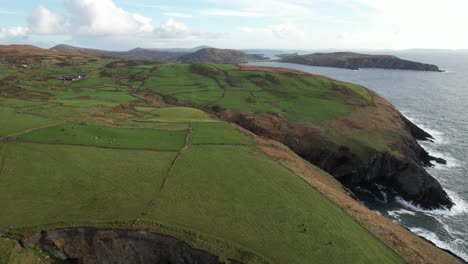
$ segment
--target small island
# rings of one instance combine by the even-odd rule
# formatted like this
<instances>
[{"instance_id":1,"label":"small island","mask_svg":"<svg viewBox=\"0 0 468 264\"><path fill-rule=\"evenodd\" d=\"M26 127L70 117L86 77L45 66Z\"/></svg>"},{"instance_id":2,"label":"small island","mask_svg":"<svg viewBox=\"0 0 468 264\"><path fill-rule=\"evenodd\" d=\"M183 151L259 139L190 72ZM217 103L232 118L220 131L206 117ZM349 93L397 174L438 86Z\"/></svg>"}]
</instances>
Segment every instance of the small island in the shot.
<instances>
[{"instance_id":1,"label":"small island","mask_svg":"<svg viewBox=\"0 0 468 264\"><path fill-rule=\"evenodd\" d=\"M350 52L335 52L333 53L317 53L305 55L287 56L277 56L282 58L278 61L283 62L314 66L331 67L348 69L353 70L358 70L362 68L396 69L403 70L428 71L437 72L442 72L437 65L427 64L402 59L391 55L376 55L362 54Z\"/></svg>"}]
</instances>

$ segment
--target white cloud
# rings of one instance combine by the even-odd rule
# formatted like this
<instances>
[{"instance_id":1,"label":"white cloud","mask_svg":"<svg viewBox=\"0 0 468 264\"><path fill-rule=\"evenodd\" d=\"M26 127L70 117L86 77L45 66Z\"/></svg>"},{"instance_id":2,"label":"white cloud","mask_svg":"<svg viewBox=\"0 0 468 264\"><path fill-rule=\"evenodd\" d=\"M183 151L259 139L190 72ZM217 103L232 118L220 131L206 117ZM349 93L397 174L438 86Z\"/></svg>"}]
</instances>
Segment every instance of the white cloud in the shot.
<instances>
[{"instance_id":1,"label":"white cloud","mask_svg":"<svg viewBox=\"0 0 468 264\"><path fill-rule=\"evenodd\" d=\"M135 35L151 33L154 29L152 25L152 19L138 14L128 12L121 8L117 7L112 0L101 0L97 1L93 0L67 0L66 4L71 16L71 24L73 33L80 35L92 35L96 36L117 35Z\"/></svg>"},{"instance_id":2,"label":"white cloud","mask_svg":"<svg viewBox=\"0 0 468 264\"><path fill-rule=\"evenodd\" d=\"M285 23L271 25L267 27L262 28L258 27L241 27L236 29L241 32L259 36L280 39L287 40L292 42L299 41L306 37L306 33L299 25L289 22Z\"/></svg>"},{"instance_id":3,"label":"white cloud","mask_svg":"<svg viewBox=\"0 0 468 264\"><path fill-rule=\"evenodd\" d=\"M268 14L261 12L243 10L225 9L206 9L201 12L202 17L203 16L212 16L233 17L253 17L251 18L258 17L265 17L269 16Z\"/></svg>"},{"instance_id":4,"label":"white cloud","mask_svg":"<svg viewBox=\"0 0 468 264\"><path fill-rule=\"evenodd\" d=\"M369 39L366 44L375 48L394 48L398 49L413 48L464 48L468 47L468 35L460 33L466 31L466 26L468 23L468 1L464 0L448 0L444 1L436 0L395 0L391 1L381 0L346 0L347 2L355 5L362 11L361 14L369 26L360 28L350 33L347 39L348 43L356 42L353 46L363 43L365 38Z\"/></svg>"},{"instance_id":5,"label":"white cloud","mask_svg":"<svg viewBox=\"0 0 468 264\"><path fill-rule=\"evenodd\" d=\"M306 33L297 25L290 23L286 23L282 24L279 24L271 26L270 29L273 33L273 34L279 38L283 39L294 40L299 40L305 37Z\"/></svg>"},{"instance_id":6,"label":"white cloud","mask_svg":"<svg viewBox=\"0 0 468 264\"><path fill-rule=\"evenodd\" d=\"M184 24L175 20L176 19L170 18L165 22L158 28L154 31L157 36L163 38L183 38L191 35L192 33L188 27Z\"/></svg>"},{"instance_id":7,"label":"white cloud","mask_svg":"<svg viewBox=\"0 0 468 264\"><path fill-rule=\"evenodd\" d=\"M66 32L66 18L61 14L53 12L42 6L37 7L28 18L29 29L31 34L44 35L51 35L62 34Z\"/></svg>"},{"instance_id":8,"label":"white cloud","mask_svg":"<svg viewBox=\"0 0 468 264\"><path fill-rule=\"evenodd\" d=\"M217 10L206 10L202 11L202 15L234 16L255 18L260 17L280 18L290 20L305 20L311 17L316 17L318 13L315 8L316 1L304 0L306 1L298 0L238 0L234 1L230 0L206 0L217 4L222 3L225 5L225 9L221 9L215 12L212 12Z\"/></svg>"},{"instance_id":9,"label":"white cloud","mask_svg":"<svg viewBox=\"0 0 468 264\"><path fill-rule=\"evenodd\" d=\"M0 39L7 39L22 38L27 37L28 31L28 29L24 27L21 27L17 26L19 27L1 28L0 29Z\"/></svg>"},{"instance_id":10,"label":"white cloud","mask_svg":"<svg viewBox=\"0 0 468 264\"><path fill-rule=\"evenodd\" d=\"M208 34L193 31L189 29L187 25L178 21L171 17L159 26L154 26L151 19L135 13L130 13L119 7L111 0L67 0L66 5L69 11L71 24L72 34L79 38L80 36L85 37L105 37L108 39L113 37L120 40L130 37L137 38L145 40L144 42L155 42L156 39L189 39L205 37L209 37Z\"/></svg>"},{"instance_id":11,"label":"white cloud","mask_svg":"<svg viewBox=\"0 0 468 264\"><path fill-rule=\"evenodd\" d=\"M193 16L193 15L188 13L174 12L168 12L164 13L164 15L169 17L186 18L192 18Z\"/></svg>"},{"instance_id":12,"label":"white cloud","mask_svg":"<svg viewBox=\"0 0 468 264\"><path fill-rule=\"evenodd\" d=\"M217 36L217 34L214 34L202 32L195 32L189 29L188 26L170 17L166 22L162 23L159 27L155 28L154 33L154 37L161 39L181 39L212 38Z\"/></svg>"}]
</instances>

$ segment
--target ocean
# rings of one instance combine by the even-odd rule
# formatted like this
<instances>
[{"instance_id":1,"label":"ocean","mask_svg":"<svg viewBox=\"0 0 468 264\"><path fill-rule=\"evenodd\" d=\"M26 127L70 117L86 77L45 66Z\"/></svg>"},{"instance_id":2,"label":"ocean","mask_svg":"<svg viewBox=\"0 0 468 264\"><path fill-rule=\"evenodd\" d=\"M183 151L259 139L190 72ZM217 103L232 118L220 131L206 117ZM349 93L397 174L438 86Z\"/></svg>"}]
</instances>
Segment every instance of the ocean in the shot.
<instances>
[{"instance_id":1,"label":"ocean","mask_svg":"<svg viewBox=\"0 0 468 264\"><path fill-rule=\"evenodd\" d=\"M438 180L455 203L453 209L424 210L398 197L390 201L367 203L368 207L410 230L414 233L431 241L439 247L451 251L468 262L468 111L468 52L462 51L398 51L390 52L386 51L379 53L395 55L400 58L438 65L445 73L394 70L364 69L356 71L335 68L307 66L294 64L273 62L251 62L252 65L290 68L321 75L344 81L360 84L377 92L388 100L413 122L428 132L435 138L435 142L419 142L431 155L447 159L447 165L436 165L426 170Z\"/></svg>"}]
</instances>

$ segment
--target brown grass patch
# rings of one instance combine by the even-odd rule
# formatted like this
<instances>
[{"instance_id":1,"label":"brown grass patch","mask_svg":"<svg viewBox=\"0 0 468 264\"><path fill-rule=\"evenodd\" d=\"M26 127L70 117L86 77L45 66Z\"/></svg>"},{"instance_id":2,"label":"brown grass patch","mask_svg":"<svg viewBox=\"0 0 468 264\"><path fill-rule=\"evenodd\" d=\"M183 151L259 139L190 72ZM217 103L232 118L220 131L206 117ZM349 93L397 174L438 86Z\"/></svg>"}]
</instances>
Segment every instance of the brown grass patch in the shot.
<instances>
[{"instance_id":1,"label":"brown grass patch","mask_svg":"<svg viewBox=\"0 0 468 264\"><path fill-rule=\"evenodd\" d=\"M339 128L344 131L351 132L366 132L383 129L390 129L396 131L406 131L407 126L403 121L399 115L399 113L391 104L376 93L372 93L376 106L359 107L354 111L339 118L334 120L330 120L323 122L323 125L335 128Z\"/></svg>"},{"instance_id":2,"label":"brown grass patch","mask_svg":"<svg viewBox=\"0 0 468 264\"><path fill-rule=\"evenodd\" d=\"M152 95L150 94L146 94L133 92L131 95L144 101L154 106L158 107L158 108L167 106L165 102L154 99Z\"/></svg>"},{"instance_id":3,"label":"brown grass patch","mask_svg":"<svg viewBox=\"0 0 468 264\"><path fill-rule=\"evenodd\" d=\"M114 125L116 124L116 120L112 118L107 117L107 113L104 111L98 111L89 115L88 117L92 119L97 121L104 122L110 125Z\"/></svg>"}]
</instances>

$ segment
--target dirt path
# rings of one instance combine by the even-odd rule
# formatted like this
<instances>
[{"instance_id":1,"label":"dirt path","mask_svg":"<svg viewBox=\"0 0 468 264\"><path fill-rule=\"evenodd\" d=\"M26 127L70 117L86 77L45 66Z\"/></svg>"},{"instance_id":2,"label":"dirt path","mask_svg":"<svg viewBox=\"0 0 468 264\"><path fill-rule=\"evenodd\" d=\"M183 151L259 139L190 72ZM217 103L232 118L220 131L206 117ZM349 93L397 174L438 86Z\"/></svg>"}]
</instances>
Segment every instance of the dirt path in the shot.
<instances>
[{"instance_id":1,"label":"dirt path","mask_svg":"<svg viewBox=\"0 0 468 264\"><path fill-rule=\"evenodd\" d=\"M169 168L166 173L166 174L161 183L161 184L158 189L155 193L150 201L140 215L142 216L146 216L150 210L156 206L156 202L158 198L162 192L168 179L170 176L171 172L180 156L189 149L190 145L190 139L192 131L192 125L190 122L189 125L185 139L185 144L183 148L177 153L175 157L172 161Z\"/></svg>"}]
</instances>

